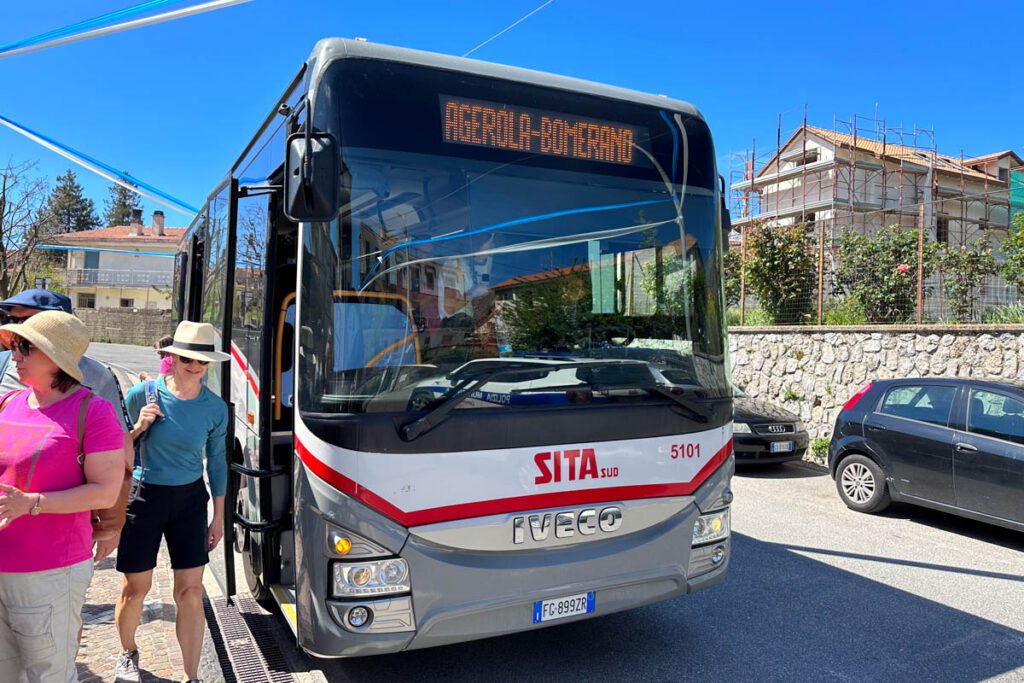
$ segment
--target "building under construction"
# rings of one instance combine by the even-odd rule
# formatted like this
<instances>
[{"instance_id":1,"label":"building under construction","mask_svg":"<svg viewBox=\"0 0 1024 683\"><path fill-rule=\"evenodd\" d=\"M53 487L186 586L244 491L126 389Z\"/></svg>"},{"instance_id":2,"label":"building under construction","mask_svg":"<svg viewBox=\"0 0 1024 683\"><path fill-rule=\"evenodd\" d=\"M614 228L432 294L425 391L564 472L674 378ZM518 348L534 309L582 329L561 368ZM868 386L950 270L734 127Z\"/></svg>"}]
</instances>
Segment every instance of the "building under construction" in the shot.
<instances>
[{"instance_id":1,"label":"building under construction","mask_svg":"<svg viewBox=\"0 0 1024 683\"><path fill-rule=\"evenodd\" d=\"M944 244L965 244L984 237L996 246L1006 236L1013 213L1024 207L1010 208L1022 183L1018 171L1024 161L1011 149L977 157L953 156L937 153L933 130L889 128L883 122L856 116L850 121L836 121L831 130L802 124L784 141L779 127L772 148L758 154L757 147L735 156L730 163L733 221L737 231L758 221L781 225L803 222L829 240L843 230L855 230L867 235L884 225L924 226L926 239Z\"/></svg>"}]
</instances>

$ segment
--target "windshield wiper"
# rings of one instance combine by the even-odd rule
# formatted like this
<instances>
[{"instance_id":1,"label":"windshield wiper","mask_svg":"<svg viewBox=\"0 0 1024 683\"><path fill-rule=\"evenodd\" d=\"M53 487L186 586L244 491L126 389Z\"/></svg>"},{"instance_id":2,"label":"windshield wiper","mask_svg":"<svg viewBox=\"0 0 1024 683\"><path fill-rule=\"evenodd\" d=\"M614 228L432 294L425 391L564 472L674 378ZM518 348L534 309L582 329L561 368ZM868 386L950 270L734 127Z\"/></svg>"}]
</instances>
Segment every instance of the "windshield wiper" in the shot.
<instances>
[{"instance_id":1,"label":"windshield wiper","mask_svg":"<svg viewBox=\"0 0 1024 683\"><path fill-rule=\"evenodd\" d=\"M413 441L434 428L446 419L449 414L462 402L488 383L499 377L550 372L567 369L630 365L638 364L634 361L614 360L616 361L596 361L559 363L549 365L533 364L529 367L499 368L481 374L474 379L467 379L457 386L437 405L426 414L400 427L400 433L404 440Z\"/></svg>"},{"instance_id":2,"label":"windshield wiper","mask_svg":"<svg viewBox=\"0 0 1024 683\"><path fill-rule=\"evenodd\" d=\"M586 388L595 393L609 395L616 390L639 390L667 398L682 407L688 414L691 419L703 423L709 422L710 417L699 404L681 394L674 393L671 388L660 385L624 384L593 384L585 382L577 385L554 386L548 387L534 387L515 391L515 393L538 393L548 391L565 391L582 388Z\"/></svg>"}]
</instances>

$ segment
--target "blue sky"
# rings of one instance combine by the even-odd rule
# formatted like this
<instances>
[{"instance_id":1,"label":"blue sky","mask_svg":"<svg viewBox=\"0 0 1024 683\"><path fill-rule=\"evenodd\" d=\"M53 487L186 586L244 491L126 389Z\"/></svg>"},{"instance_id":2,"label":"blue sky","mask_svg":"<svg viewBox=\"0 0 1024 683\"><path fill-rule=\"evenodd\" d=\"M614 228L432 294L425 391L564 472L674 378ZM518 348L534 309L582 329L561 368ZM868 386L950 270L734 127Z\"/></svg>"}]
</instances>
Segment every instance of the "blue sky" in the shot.
<instances>
[{"instance_id":1,"label":"blue sky","mask_svg":"<svg viewBox=\"0 0 1024 683\"><path fill-rule=\"evenodd\" d=\"M877 114L891 125L934 127L939 152L972 156L1009 148L1024 153L1024 129L1018 124L1024 103L1011 42L999 27L1022 25L1024 6L1013 2L847 3L734 3L663 0L624 3L607 0L558 0L472 56L479 59L552 72L673 96L697 104L712 126L723 174L727 172L729 152L745 150L755 137L760 151L774 146L777 116L783 114L783 137L799 124L806 102L811 123L831 128L834 118ZM226 171L319 37L367 37L370 41L460 55L541 4L540 0L414 2L410 0L256 0L248 4L179 21L0 60L0 113L99 158L193 204L200 204ZM134 0L38 0L4 4L0 44L134 4ZM38 159L41 172L53 180L70 162L0 127L0 159ZM108 182L86 171L76 171L100 210ZM184 225L185 217L169 213L168 225ZM199 2L190 0L167 8L174 9ZM160 206L145 202L147 214Z\"/></svg>"}]
</instances>

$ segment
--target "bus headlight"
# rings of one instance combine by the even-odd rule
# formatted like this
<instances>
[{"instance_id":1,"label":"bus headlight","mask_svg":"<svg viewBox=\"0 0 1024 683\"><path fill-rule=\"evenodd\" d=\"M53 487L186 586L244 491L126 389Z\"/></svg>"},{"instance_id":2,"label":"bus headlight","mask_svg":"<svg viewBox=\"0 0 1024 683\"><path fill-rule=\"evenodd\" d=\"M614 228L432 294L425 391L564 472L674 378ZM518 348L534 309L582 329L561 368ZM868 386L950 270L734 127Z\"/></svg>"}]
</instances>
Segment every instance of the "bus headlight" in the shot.
<instances>
[{"instance_id":1,"label":"bus headlight","mask_svg":"<svg viewBox=\"0 0 1024 683\"><path fill-rule=\"evenodd\" d=\"M698 517L693 527L692 545L697 546L715 542L727 538L730 532L730 509L726 509Z\"/></svg>"},{"instance_id":2,"label":"bus headlight","mask_svg":"<svg viewBox=\"0 0 1024 683\"><path fill-rule=\"evenodd\" d=\"M385 560L351 563L333 562L333 583L332 596L338 598L403 593L411 591L408 564L404 559L397 558Z\"/></svg>"}]
</instances>

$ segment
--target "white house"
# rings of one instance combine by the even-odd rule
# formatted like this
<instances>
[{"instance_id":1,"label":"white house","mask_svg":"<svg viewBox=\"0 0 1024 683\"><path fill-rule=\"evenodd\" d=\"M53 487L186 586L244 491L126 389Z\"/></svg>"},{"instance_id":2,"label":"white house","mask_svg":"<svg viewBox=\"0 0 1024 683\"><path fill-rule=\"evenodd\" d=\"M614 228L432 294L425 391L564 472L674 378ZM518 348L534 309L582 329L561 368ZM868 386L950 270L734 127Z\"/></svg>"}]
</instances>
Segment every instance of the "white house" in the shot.
<instances>
[{"instance_id":1,"label":"white house","mask_svg":"<svg viewBox=\"0 0 1024 683\"><path fill-rule=\"evenodd\" d=\"M74 248L67 252L67 293L76 308L133 308L170 309L174 261L173 256L186 228L164 228L164 215L162 211L154 211L151 227L142 225L142 210L134 210L130 225L64 234L55 237L52 243Z\"/></svg>"}]
</instances>

